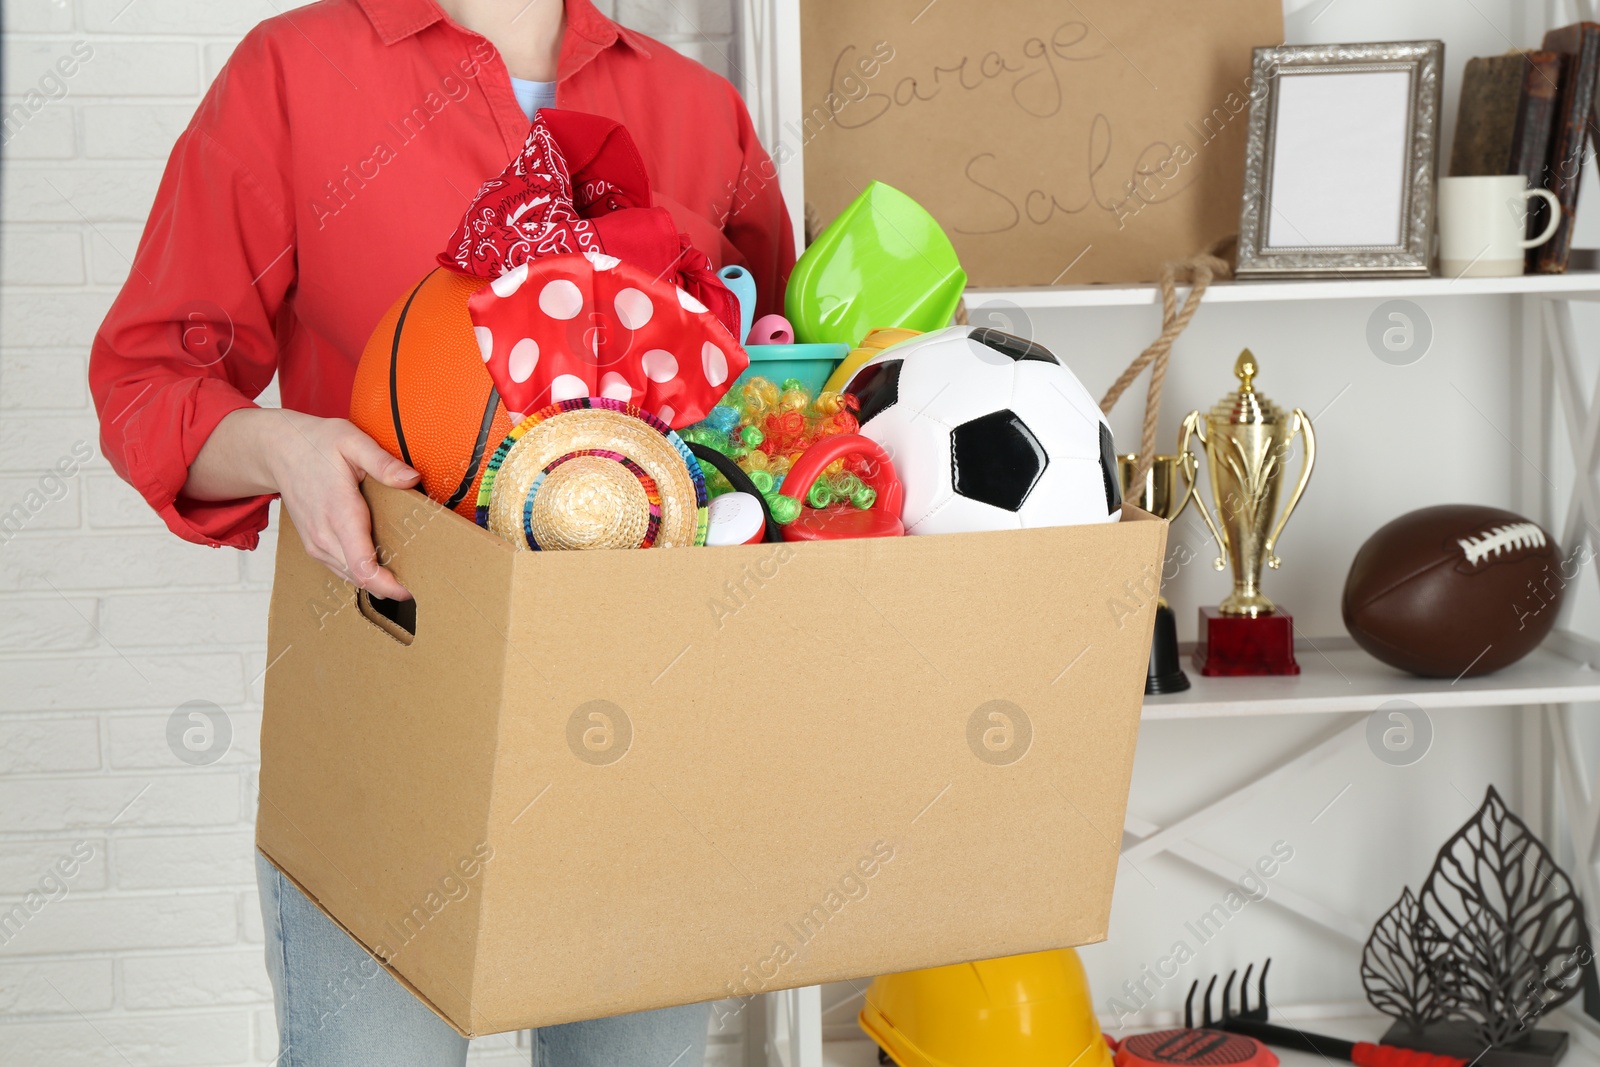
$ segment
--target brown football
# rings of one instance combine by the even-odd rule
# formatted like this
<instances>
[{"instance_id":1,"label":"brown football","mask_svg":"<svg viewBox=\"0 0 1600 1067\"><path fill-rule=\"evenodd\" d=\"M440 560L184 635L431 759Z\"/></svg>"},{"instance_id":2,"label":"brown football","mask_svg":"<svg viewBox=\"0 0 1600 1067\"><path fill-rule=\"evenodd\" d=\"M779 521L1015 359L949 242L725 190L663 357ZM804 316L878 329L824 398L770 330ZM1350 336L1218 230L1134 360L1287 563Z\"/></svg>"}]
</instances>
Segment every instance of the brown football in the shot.
<instances>
[{"instance_id":1,"label":"brown football","mask_svg":"<svg viewBox=\"0 0 1600 1067\"><path fill-rule=\"evenodd\" d=\"M1423 676L1456 678L1482 675L1515 662L1533 650L1554 626L1565 583L1577 575L1577 560L1565 568L1558 545L1540 526L1508 511L1477 505L1441 505L1408 512L1378 529L1357 552L1345 584L1342 607L1345 625L1360 647L1391 666Z\"/></svg>"}]
</instances>

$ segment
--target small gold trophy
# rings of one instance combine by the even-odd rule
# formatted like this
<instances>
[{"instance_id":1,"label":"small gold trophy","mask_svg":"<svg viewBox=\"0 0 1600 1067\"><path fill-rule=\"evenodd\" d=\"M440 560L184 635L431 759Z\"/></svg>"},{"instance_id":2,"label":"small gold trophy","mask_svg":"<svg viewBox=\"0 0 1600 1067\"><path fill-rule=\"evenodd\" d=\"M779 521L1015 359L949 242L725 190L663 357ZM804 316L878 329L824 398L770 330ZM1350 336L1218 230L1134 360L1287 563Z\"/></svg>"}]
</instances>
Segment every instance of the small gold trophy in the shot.
<instances>
[{"instance_id":1,"label":"small gold trophy","mask_svg":"<svg viewBox=\"0 0 1600 1067\"><path fill-rule=\"evenodd\" d=\"M1172 522L1181 514L1194 494L1197 460L1193 453L1185 449L1178 455L1156 455L1142 482L1135 484L1139 455L1118 456L1118 467L1125 500L1158 517ZM1191 684L1181 667L1174 613L1164 597L1158 597L1155 622L1145 693L1152 694L1180 692L1189 689Z\"/></svg>"},{"instance_id":2,"label":"small gold trophy","mask_svg":"<svg viewBox=\"0 0 1600 1067\"><path fill-rule=\"evenodd\" d=\"M1315 462L1315 436L1309 416L1299 407L1286 414L1254 387L1258 364L1249 349L1242 352L1233 368L1241 384L1203 416L1194 410L1183 421L1179 442L1179 454L1188 451L1191 435L1198 436L1205 450L1214 508L1210 509L1199 495L1195 504L1233 569L1234 588L1217 609L1202 608L1195 661L1204 676L1299 674L1294 656L1292 616L1275 605L1260 589L1261 565L1277 570L1280 562L1274 551L1280 534L1305 490ZM1304 435L1304 457L1298 481L1281 516L1274 521L1286 463L1295 435ZM1213 563L1219 571L1227 565L1221 555Z\"/></svg>"}]
</instances>

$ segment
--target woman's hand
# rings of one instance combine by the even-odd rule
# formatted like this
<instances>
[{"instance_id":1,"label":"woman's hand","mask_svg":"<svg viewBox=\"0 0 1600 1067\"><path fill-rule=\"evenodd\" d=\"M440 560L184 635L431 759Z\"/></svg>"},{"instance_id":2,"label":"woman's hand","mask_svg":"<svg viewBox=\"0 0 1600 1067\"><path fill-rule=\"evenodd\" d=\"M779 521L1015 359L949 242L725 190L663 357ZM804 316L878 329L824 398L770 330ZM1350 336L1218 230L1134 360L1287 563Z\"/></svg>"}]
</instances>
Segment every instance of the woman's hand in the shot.
<instances>
[{"instance_id":1,"label":"woman's hand","mask_svg":"<svg viewBox=\"0 0 1600 1067\"><path fill-rule=\"evenodd\" d=\"M279 494L310 556L326 565L334 574L377 596L394 600L410 600L410 594L378 560L371 533L371 517L358 485L367 476L394 488L410 488L421 477L348 421L276 409L242 409L229 414L216 427L192 465L184 494L197 500L225 500L271 493Z\"/></svg>"}]
</instances>

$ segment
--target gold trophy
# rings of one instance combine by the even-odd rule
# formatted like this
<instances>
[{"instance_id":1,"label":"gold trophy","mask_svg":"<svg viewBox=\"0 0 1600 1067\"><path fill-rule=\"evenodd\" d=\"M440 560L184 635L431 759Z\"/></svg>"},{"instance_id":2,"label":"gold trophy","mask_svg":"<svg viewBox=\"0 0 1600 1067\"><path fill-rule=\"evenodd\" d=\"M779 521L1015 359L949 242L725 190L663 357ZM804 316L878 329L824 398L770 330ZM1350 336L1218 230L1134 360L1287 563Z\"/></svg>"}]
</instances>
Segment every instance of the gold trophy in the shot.
<instances>
[{"instance_id":1,"label":"gold trophy","mask_svg":"<svg viewBox=\"0 0 1600 1067\"><path fill-rule=\"evenodd\" d=\"M1142 481L1135 485L1139 455L1118 456L1118 467L1125 501L1169 522L1176 520L1194 495L1197 460L1192 452L1184 448L1179 455L1156 455ZM1158 597L1154 630L1145 690L1146 694L1174 693L1189 689L1191 684L1181 667L1174 613L1164 597Z\"/></svg>"},{"instance_id":2,"label":"gold trophy","mask_svg":"<svg viewBox=\"0 0 1600 1067\"><path fill-rule=\"evenodd\" d=\"M1204 447L1214 508L1197 495L1196 505L1232 568L1235 586L1217 609L1202 608L1195 661L1204 676L1299 674L1294 657L1292 616L1275 605L1260 589L1262 564L1274 570L1281 564L1274 550L1284 527L1306 488L1315 460L1315 436L1309 416L1299 407L1286 414L1254 387L1258 364L1249 349L1242 352L1233 369L1241 385L1204 415L1194 410L1183 420L1178 452L1187 452L1191 435L1197 436ZM1298 480L1284 510L1274 523L1287 460L1295 435L1304 435L1304 458ZM1213 563L1219 571L1226 567L1221 555Z\"/></svg>"}]
</instances>

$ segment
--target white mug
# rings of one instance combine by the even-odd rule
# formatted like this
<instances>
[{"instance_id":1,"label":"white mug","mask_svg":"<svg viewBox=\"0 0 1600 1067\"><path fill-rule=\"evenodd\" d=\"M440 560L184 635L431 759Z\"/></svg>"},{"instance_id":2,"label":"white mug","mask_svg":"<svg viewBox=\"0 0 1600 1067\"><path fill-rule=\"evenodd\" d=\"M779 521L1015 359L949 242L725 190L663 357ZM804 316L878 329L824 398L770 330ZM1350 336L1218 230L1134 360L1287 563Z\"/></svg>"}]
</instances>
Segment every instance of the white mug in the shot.
<instances>
[{"instance_id":1,"label":"white mug","mask_svg":"<svg viewBox=\"0 0 1600 1067\"><path fill-rule=\"evenodd\" d=\"M1448 177L1439 180L1438 195L1441 270L1448 277L1500 277L1524 274L1524 250L1543 244L1552 237L1561 219L1561 206L1552 192L1542 188L1529 188L1523 175ZM1549 203L1550 215L1543 232L1535 238L1525 239L1529 202L1531 197L1541 197Z\"/></svg>"}]
</instances>

